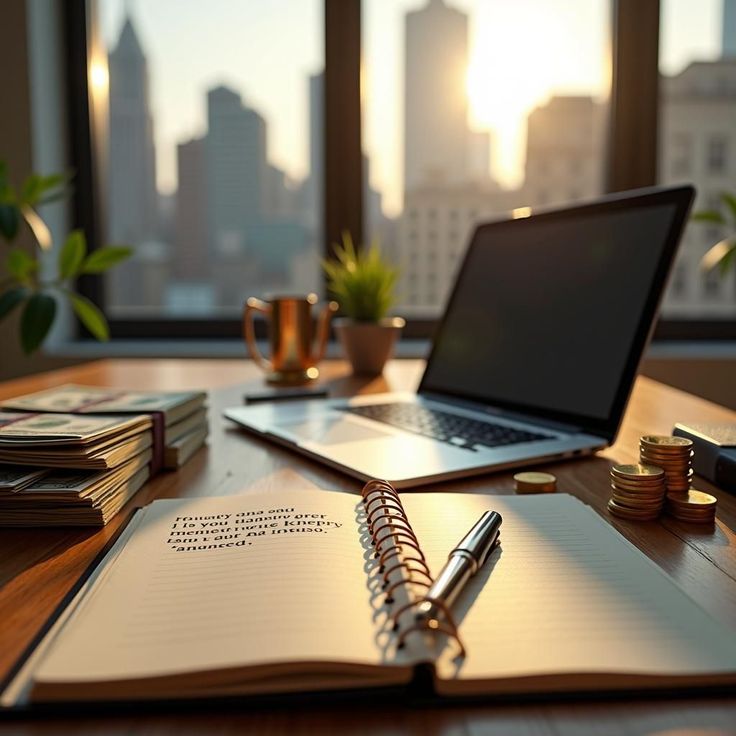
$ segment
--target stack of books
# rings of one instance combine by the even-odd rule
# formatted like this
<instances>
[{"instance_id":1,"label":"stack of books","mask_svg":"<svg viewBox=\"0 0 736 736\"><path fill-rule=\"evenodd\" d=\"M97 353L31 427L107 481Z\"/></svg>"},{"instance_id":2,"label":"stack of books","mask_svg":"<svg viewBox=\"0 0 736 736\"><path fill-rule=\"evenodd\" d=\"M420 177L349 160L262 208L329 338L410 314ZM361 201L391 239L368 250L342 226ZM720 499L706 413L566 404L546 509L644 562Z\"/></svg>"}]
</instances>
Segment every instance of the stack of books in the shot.
<instances>
[{"instance_id":1,"label":"stack of books","mask_svg":"<svg viewBox=\"0 0 736 736\"><path fill-rule=\"evenodd\" d=\"M208 431L205 394L200 392L134 392L69 385L4 401L0 413L0 526L103 525L127 502L152 474L163 468L179 468L205 443Z\"/></svg>"}]
</instances>

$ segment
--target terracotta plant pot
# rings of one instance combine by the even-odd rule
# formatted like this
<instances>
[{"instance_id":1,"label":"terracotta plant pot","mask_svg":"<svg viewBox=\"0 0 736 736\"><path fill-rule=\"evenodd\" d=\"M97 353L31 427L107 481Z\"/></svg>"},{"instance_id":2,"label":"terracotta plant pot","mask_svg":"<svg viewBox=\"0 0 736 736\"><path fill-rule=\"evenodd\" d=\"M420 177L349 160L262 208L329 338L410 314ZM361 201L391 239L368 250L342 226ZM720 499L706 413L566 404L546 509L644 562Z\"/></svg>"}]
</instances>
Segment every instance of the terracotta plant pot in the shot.
<instances>
[{"instance_id":1,"label":"terracotta plant pot","mask_svg":"<svg viewBox=\"0 0 736 736\"><path fill-rule=\"evenodd\" d=\"M405 324L404 319L396 317L384 319L377 323L357 322L348 318L338 318L333 321L335 331L346 355L352 366L353 374L370 375L379 375L382 371L385 364L392 354L394 346Z\"/></svg>"}]
</instances>

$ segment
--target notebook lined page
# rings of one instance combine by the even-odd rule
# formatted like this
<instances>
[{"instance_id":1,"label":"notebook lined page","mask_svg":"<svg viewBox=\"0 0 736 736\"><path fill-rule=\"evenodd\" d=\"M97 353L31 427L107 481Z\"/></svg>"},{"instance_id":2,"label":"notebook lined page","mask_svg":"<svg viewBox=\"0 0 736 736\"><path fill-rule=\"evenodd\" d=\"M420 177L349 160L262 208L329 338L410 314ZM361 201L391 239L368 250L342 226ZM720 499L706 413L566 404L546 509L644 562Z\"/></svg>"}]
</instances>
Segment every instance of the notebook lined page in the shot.
<instances>
[{"instance_id":1,"label":"notebook lined page","mask_svg":"<svg viewBox=\"0 0 736 736\"><path fill-rule=\"evenodd\" d=\"M460 663L452 661L447 650L438 669L441 678L462 680L523 677L564 673L693 674L712 672L736 672L736 635L714 620L641 553L622 538L590 508L567 494L527 497L430 494L418 496L405 494L402 500L434 575L440 570L451 550L488 507L502 514L501 546L472 580L456 607L459 628L469 655Z\"/></svg>"},{"instance_id":2,"label":"notebook lined page","mask_svg":"<svg viewBox=\"0 0 736 736\"><path fill-rule=\"evenodd\" d=\"M330 492L301 490L293 492L260 493L236 497L158 501L148 508L135 534L56 640L34 675L36 682L112 680L269 663L311 661L380 664L364 568L365 562L356 520L357 496Z\"/></svg>"}]
</instances>

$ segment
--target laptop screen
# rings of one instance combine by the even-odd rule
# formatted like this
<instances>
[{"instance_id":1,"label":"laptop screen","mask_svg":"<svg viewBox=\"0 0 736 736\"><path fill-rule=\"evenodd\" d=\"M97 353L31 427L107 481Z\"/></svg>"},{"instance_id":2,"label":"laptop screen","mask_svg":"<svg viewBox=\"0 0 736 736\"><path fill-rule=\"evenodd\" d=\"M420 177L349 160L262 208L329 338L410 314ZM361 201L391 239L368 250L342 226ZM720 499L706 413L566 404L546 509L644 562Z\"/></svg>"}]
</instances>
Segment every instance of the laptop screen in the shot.
<instances>
[{"instance_id":1,"label":"laptop screen","mask_svg":"<svg viewBox=\"0 0 736 736\"><path fill-rule=\"evenodd\" d=\"M484 225L477 228L437 335L420 390L449 394L515 410L567 421L586 419L581 425L616 429L674 252L688 203L681 188L679 198L639 197L635 206L619 201Z\"/></svg>"}]
</instances>

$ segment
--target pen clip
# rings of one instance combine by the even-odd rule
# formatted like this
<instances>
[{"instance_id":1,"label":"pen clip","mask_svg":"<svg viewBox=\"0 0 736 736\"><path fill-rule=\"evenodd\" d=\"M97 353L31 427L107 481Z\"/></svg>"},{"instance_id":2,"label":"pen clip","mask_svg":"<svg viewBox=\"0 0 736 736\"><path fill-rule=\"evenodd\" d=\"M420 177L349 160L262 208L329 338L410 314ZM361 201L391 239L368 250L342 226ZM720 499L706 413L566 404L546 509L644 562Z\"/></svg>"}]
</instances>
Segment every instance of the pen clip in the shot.
<instances>
[{"instance_id":1,"label":"pen clip","mask_svg":"<svg viewBox=\"0 0 736 736\"><path fill-rule=\"evenodd\" d=\"M463 552L470 556L479 567L483 565L492 551L498 544L502 516L497 512L488 510L484 513L479 520L453 551L453 553Z\"/></svg>"}]
</instances>

